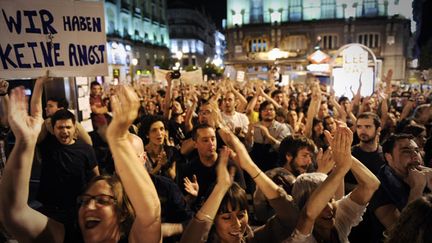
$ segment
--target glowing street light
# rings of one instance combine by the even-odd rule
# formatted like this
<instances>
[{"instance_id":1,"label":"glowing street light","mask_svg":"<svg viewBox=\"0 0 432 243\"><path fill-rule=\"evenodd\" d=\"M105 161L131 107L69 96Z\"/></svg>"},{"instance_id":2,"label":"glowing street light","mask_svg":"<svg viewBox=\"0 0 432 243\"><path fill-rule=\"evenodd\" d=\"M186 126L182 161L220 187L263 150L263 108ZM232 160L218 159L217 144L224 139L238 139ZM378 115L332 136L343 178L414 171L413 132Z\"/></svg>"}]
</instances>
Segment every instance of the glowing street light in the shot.
<instances>
[{"instance_id":1,"label":"glowing street light","mask_svg":"<svg viewBox=\"0 0 432 243\"><path fill-rule=\"evenodd\" d=\"M277 48L273 48L268 54L269 61L270 60L275 60L282 57L283 53L282 52L279 48L275 47Z\"/></svg>"},{"instance_id":2,"label":"glowing street light","mask_svg":"<svg viewBox=\"0 0 432 243\"><path fill-rule=\"evenodd\" d=\"M183 55L183 52L179 51L177 51L175 55L178 60L181 60Z\"/></svg>"}]
</instances>

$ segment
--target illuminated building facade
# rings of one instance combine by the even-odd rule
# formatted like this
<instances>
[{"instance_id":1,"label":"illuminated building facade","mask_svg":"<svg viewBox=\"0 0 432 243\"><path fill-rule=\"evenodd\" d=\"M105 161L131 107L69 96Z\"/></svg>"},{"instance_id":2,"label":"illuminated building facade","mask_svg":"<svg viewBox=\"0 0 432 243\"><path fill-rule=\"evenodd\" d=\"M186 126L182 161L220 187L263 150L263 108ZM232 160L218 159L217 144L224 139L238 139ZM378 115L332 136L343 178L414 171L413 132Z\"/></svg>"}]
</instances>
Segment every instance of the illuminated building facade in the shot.
<instances>
[{"instance_id":1,"label":"illuminated building facade","mask_svg":"<svg viewBox=\"0 0 432 243\"><path fill-rule=\"evenodd\" d=\"M107 51L110 77L114 79L124 80L131 76L135 76L141 73L151 71L158 61L164 60L169 58L169 46L170 42L169 37L166 13L167 6L166 0L105 0L105 24L108 46Z\"/></svg>"},{"instance_id":2,"label":"illuminated building facade","mask_svg":"<svg viewBox=\"0 0 432 243\"><path fill-rule=\"evenodd\" d=\"M227 12L226 35L228 53L226 57L226 64L248 72L265 71L276 62L284 66L285 70L304 71L309 63L307 56L311 54L318 45L326 54L333 55L343 45L351 43L360 43L370 48L382 65L381 70L394 69L394 80L405 80L408 74L407 69L407 64L411 56L412 45L410 20L412 16L411 1L363 0L227 0Z\"/></svg>"},{"instance_id":3,"label":"illuminated building facade","mask_svg":"<svg viewBox=\"0 0 432 243\"><path fill-rule=\"evenodd\" d=\"M179 59L181 67L194 66L204 66L206 62L212 62L221 65L225 47L225 38L223 34L218 31L213 21L202 11L198 11L195 7L181 1L177 1L169 4L168 11L169 32L171 44L171 54L174 59Z\"/></svg>"}]
</instances>

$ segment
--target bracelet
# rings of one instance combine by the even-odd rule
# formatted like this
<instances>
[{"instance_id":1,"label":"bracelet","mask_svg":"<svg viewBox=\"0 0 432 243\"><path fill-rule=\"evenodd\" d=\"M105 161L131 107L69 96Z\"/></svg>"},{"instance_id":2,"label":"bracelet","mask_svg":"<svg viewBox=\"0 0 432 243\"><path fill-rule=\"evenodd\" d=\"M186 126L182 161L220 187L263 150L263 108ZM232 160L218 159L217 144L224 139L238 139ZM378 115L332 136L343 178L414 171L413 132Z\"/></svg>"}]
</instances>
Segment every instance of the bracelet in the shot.
<instances>
[{"instance_id":1,"label":"bracelet","mask_svg":"<svg viewBox=\"0 0 432 243\"><path fill-rule=\"evenodd\" d=\"M198 211L196 215L196 217L199 213L204 219L202 220L208 220L206 221L212 222L214 221L214 217L213 219L210 215L202 213L201 211Z\"/></svg>"},{"instance_id":2,"label":"bracelet","mask_svg":"<svg viewBox=\"0 0 432 243\"><path fill-rule=\"evenodd\" d=\"M262 172L261 170L253 177L252 178L253 180L257 178Z\"/></svg>"}]
</instances>

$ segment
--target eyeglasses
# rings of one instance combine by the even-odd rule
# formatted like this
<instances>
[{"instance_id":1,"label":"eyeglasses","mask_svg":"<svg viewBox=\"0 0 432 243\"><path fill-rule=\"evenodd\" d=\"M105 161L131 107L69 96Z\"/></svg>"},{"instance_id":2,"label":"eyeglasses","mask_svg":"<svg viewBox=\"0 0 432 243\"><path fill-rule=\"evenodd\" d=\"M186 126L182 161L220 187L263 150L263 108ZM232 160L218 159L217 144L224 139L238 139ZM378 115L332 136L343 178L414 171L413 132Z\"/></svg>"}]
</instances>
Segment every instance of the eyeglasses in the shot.
<instances>
[{"instance_id":1,"label":"eyeglasses","mask_svg":"<svg viewBox=\"0 0 432 243\"><path fill-rule=\"evenodd\" d=\"M112 205L116 203L117 202L115 198L114 197L110 195L102 194L92 196L87 194L85 194L80 196L79 196L77 200L77 203L80 207L89 205L92 200L94 200L97 206L102 206L100 207Z\"/></svg>"}]
</instances>

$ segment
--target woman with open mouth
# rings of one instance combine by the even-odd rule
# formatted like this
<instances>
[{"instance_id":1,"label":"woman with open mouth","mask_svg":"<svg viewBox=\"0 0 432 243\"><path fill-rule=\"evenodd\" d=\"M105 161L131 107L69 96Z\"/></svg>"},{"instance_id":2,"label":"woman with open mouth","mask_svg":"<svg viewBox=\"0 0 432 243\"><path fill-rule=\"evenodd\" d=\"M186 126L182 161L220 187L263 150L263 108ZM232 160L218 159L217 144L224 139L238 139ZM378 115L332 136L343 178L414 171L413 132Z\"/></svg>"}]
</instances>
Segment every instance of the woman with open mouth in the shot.
<instances>
[{"instance_id":1,"label":"woman with open mouth","mask_svg":"<svg viewBox=\"0 0 432 243\"><path fill-rule=\"evenodd\" d=\"M113 119L107 130L107 139L113 156L118 177L102 176L97 177L92 180L85 191L78 199L79 207L78 219L79 231L70 225L64 225L52 219L29 207L27 203L29 192L29 182L36 141L43 122L41 100L42 92L34 93L32 99L31 115L28 115L25 92L22 87L16 88L11 91L9 107L9 123L16 138L16 142L7 164L4 175L0 183L0 190L3 194L0 198L0 220L11 235L20 242L41 242L45 243L62 242L161 242L160 204L156 190L146 170L142 165L128 137L128 129L136 117L139 106L139 100L132 88L121 86L111 98L111 103L113 111Z\"/></svg>"},{"instance_id":2,"label":"woman with open mouth","mask_svg":"<svg viewBox=\"0 0 432 243\"><path fill-rule=\"evenodd\" d=\"M264 173L259 168L251 159L245 147L235 135L227 127L220 127L219 133L226 144L234 149L235 153L229 149L225 147L221 149L219 163L217 166L217 182L206 201L186 228L182 236L181 242L192 242L196 243L201 242L227 242L231 243L248 242L280 242L288 237L295 227L299 212L292 199L283 189L278 186ZM275 209L276 216L270 220L263 226L254 231L251 228L248 224L248 205L246 193L238 184L232 182L232 179L227 169L227 163L229 157L237 161L242 169L251 175L256 184L262 191L269 201L271 206Z\"/></svg>"}]
</instances>

